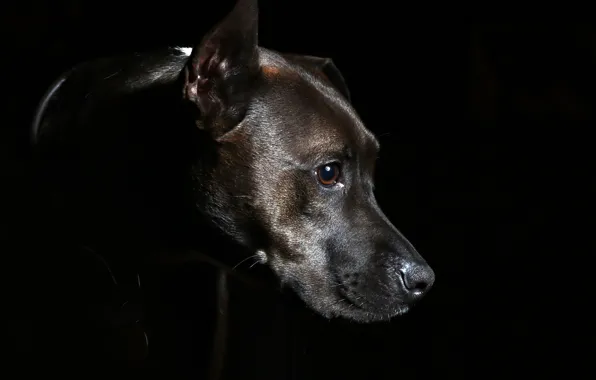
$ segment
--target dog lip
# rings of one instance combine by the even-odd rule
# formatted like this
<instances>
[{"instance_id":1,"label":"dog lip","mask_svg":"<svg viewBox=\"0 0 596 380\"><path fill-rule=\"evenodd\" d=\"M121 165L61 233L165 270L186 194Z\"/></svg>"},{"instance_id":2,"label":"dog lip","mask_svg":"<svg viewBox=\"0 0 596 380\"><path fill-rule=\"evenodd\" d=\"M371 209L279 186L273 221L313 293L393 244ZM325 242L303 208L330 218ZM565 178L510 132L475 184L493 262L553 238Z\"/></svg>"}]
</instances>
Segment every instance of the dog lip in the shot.
<instances>
[{"instance_id":1,"label":"dog lip","mask_svg":"<svg viewBox=\"0 0 596 380\"><path fill-rule=\"evenodd\" d=\"M341 292L337 292L338 297L345 302L344 306L348 307L338 315L347 318L354 318L357 316L364 317L368 322L383 321L387 321L394 317L406 314L411 309L410 305L402 303L393 305L385 310L376 310L373 308L367 308L365 303L359 302L361 303L356 302L346 295L341 294Z\"/></svg>"},{"instance_id":2,"label":"dog lip","mask_svg":"<svg viewBox=\"0 0 596 380\"><path fill-rule=\"evenodd\" d=\"M346 290L346 286L341 282L338 284L340 285L335 287L336 289L335 293L338 298L350 305L356 308L361 310L366 311L362 304L357 303L349 297Z\"/></svg>"},{"instance_id":3,"label":"dog lip","mask_svg":"<svg viewBox=\"0 0 596 380\"><path fill-rule=\"evenodd\" d=\"M365 311L369 311L367 309L360 304L357 303L351 299L346 295L342 295L342 294L338 292L338 296L349 305L350 305L356 308L357 309Z\"/></svg>"},{"instance_id":4,"label":"dog lip","mask_svg":"<svg viewBox=\"0 0 596 380\"><path fill-rule=\"evenodd\" d=\"M346 305L354 311L363 312L370 315L375 315L383 318L397 316L405 314L410 310L411 306L407 303L401 301L387 302L387 304L380 307L367 303L365 296L363 301L358 302L349 295L345 285L340 280L340 286L337 286L335 293L337 297L346 303ZM356 297L359 299L363 297Z\"/></svg>"}]
</instances>

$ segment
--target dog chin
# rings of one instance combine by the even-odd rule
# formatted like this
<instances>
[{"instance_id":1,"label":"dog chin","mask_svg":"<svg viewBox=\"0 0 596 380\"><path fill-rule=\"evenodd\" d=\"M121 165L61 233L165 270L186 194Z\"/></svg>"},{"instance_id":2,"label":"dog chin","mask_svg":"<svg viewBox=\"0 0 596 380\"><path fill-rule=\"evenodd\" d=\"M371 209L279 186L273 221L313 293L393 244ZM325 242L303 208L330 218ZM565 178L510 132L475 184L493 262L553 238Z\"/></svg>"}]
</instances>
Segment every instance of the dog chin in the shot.
<instances>
[{"instance_id":1,"label":"dog chin","mask_svg":"<svg viewBox=\"0 0 596 380\"><path fill-rule=\"evenodd\" d=\"M340 295L331 293L323 296L317 295L298 294L308 307L320 315L328 319L339 318L361 323L385 322L390 320L395 317L406 314L409 310L410 306L402 303L376 310L359 305Z\"/></svg>"}]
</instances>

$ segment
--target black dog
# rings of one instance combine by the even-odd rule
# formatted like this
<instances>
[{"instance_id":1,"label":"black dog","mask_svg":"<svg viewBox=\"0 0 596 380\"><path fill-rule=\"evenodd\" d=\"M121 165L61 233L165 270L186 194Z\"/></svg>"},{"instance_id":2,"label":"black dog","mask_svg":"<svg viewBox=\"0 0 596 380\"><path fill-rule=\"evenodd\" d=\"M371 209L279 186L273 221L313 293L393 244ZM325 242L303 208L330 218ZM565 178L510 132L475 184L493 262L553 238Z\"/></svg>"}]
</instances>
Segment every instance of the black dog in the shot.
<instances>
[{"instance_id":1,"label":"black dog","mask_svg":"<svg viewBox=\"0 0 596 380\"><path fill-rule=\"evenodd\" d=\"M176 48L165 51L95 61L75 67L53 86L43 100L34 123L34 136L43 158L55 168L49 176L63 198L54 201L71 221L68 232L87 241L135 242L137 251L150 250L167 240L187 243L181 236L194 236L200 246L212 237L213 229L269 266L282 282L292 287L311 308L327 317L339 316L363 322L382 320L404 313L430 289L435 279L432 269L378 208L373 192L373 171L380 144L362 123L350 103L350 94L342 76L330 59L283 54L257 46L257 1L240 0L233 11L194 49ZM212 247L209 255L222 257ZM180 225L194 226L185 231Z\"/></svg>"}]
</instances>

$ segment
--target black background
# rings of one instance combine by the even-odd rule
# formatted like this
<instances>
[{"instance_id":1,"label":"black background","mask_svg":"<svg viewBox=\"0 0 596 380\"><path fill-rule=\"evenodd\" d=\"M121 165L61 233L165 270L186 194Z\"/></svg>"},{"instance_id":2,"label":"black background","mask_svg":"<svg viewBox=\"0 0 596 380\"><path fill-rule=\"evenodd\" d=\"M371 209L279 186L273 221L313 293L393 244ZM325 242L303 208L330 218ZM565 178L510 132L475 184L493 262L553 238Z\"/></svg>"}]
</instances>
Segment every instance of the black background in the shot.
<instances>
[{"instance_id":1,"label":"black background","mask_svg":"<svg viewBox=\"0 0 596 380\"><path fill-rule=\"evenodd\" d=\"M576 249L571 243L590 231L577 215L588 214L591 203L582 196L593 187L589 130L593 128L596 30L590 25L530 24L472 24L425 17L427 10L395 9L388 2L260 1L260 45L276 50L331 57L343 73L351 90L354 106L367 126L379 137L382 148L376 176L378 200L390 219L408 237L437 272L436 286L425 300L409 314L388 324L364 325L319 319L294 300L275 301L240 287L232 289L232 325L226 366L230 378L299 379L487 378L525 374L553 374L553 370L575 371L593 343L592 329L576 330L589 311L571 313L572 298L584 287L579 269L587 266L588 248ZM26 369L47 360L63 370L78 367L93 373L111 366L110 361L87 345L88 355L100 357L95 364L63 358L61 331L53 331L54 341L37 344L45 330L59 330L46 320L62 320L61 328L70 324L68 313L47 303L37 304L36 290L52 281L51 274L36 282L40 263L62 253L44 250L31 227L36 211L30 205L36 191L27 186L30 157L28 126L36 102L58 73L85 59L170 45L191 46L233 6L231 1L110 2L24 1L2 7L4 119L2 133L4 159L4 246L8 343ZM119 365L160 367L172 378L201 377L205 358L199 342L212 339L198 321L210 300L197 277L209 278L202 268L190 266L171 276L164 292L177 312L163 313L174 336L149 345L162 359L139 360L134 336L128 349L119 337L108 350L125 350ZM84 323L77 319L75 335L86 337ZM105 336L96 333L88 341L104 341ZM56 260L61 268L77 263Z\"/></svg>"}]
</instances>

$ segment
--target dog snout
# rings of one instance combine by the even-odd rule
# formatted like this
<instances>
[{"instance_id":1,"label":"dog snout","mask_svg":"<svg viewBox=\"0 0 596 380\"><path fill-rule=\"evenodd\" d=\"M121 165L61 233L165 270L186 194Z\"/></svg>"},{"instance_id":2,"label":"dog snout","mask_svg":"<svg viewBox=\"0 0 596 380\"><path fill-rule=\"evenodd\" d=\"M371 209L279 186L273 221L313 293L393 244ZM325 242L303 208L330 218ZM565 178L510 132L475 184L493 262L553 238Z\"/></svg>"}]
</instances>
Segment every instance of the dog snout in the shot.
<instances>
[{"instance_id":1,"label":"dog snout","mask_svg":"<svg viewBox=\"0 0 596 380\"><path fill-rule=\"evenodd\" d=\"M403 284L404 290L408 297L413 301L420 299L428 292L433 285L435 280L435 275L433 270L425 263L412 263L403 267L399 270Z\"/></svg>"}]
</instances>

